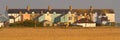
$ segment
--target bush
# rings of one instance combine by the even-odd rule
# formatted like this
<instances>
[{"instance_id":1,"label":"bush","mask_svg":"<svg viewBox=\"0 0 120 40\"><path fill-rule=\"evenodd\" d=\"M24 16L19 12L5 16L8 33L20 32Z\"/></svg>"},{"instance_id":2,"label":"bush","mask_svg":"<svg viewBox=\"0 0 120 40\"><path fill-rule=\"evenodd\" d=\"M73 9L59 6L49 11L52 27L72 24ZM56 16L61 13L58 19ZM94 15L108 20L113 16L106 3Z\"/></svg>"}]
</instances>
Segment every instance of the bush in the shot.
<instances>
[{"instance_id":1,"label":"bush","mask_svg":"<svg viewBox=\"0 0 120 40\"><path fill-rule=\"evenodd\" d=\"M36 26L39 27L43 27L43 23L41 23L37 22Z\"/></svg>"},{"instance_id":2,"label":"bush","mask_svg":"<svg viewBox=\"0 0 120 40\"><path fill-rule=\"evenodd\" d=\"M111 26L115 26L117 24L115 22L111 22L110 25Z\"/></svg>"},{"instance_id":3,"label":"bush","mask_svg":"<svg viewBox=\"0 0 120 40\"><path fill-rule=\"evenodd\" d=\"M35 21L31 20L26 20L23 22L17 22L9 24L9 26L13 27L17 27L19 26L22 27L20 26L29 27L34 27L35 25ZM36 26L38 27L42 27L43 25L43 23L36 22Z\"/></svg>"},{"instance_id":4,"label":"bush","mask_svg":"<svg viewBox=\"0 0 120 40\"><path fill-rule=\"evenodd\" d=\"M35 25L35 22L31 20L26 20L22 23L24 27L25 26L32 27Z\"/></svg>"},{"instance_id":5,"label":"bush","mask_svg":"<svg viewBox=\"0 0 120 40\"><path fill-rule=\"evenodd\" d=\"M22 23L23 22L17 22L9 24L9 26L13 26L11 27L16 26L23 26Z\"/></svg>"}]
</instances>

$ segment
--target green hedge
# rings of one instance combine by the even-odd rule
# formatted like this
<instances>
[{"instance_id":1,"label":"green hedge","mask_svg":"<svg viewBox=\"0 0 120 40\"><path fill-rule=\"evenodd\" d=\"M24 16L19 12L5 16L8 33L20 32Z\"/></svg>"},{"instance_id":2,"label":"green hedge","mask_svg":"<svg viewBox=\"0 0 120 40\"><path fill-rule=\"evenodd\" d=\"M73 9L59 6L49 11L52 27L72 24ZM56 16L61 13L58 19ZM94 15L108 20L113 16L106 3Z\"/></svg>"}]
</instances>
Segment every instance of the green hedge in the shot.
<instances>
[{"instance_id":1,"label":"green hedge","mask_svg":"<svg viewBox=\"0 0 120 40\"><path fill-rule=\"evenodd\" d=\"M17 22L9 24L10 27L16 27L20 26L29 27L34 27L35 25L35 21L31 20L26 20L23 22ZM36 22L36 26L39 27L43 26L42 23Z\"/></svg>"},{"instance_id":2,"label":"green hedge","mask_svg":"<svg viewBox=\"0 0 120 40\"><path fill-rule=\"evenodd\" d=\"M35 24L35 22L31 20L25 20L22 24L24 25L22 26L26 26L33 27Z\"/></svg>"}]
</instances>

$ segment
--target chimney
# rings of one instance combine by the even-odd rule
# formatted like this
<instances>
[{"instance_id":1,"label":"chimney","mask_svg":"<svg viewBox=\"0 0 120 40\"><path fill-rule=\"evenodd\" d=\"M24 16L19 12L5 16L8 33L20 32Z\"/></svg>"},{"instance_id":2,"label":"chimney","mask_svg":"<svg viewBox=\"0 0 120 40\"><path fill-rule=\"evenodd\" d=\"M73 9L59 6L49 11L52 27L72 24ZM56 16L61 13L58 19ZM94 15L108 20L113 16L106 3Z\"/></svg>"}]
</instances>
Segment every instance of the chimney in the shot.
<instances>
[{"instance_id":1,"label":"chimney","mask_svg":"<svg viewBox=\"0 0 120 40\"><path fill-rule=\"evenodd\" d=\"M8 10L8 6L6 4L6 9L5 7L6 11Z\"/></svg>"},{"instance_id":2,"label":"chimney","mask_svg":"<svg viewBox=\"0 0 120 40\"><path fill-rule=\"evenodd\" d=\"M31 10L30 9L30 6L27 6L27 11Z\"/></svg>"},{"instance_id":3,"label":"chimney","mask_svg":"<svg viewBox=\"0 0 120 40\"><path fill-rule=\"evenodd\" d=\"M94 11L93 10L93 7L91 5L90 7L90 12Z\"/></svg>"},{"instance_id":4,"label":"chimney","mask_svg":"<svg viewBox=\"0 0 120 40\"><path fill-rule=\"evenodd\" d=\"M21 23L23 20L23 15L21 10L19 13L21 17L21 21L20 19Z\"/></svg>"},{"instance_id":5,"label":"chimney","mask_svg":"<svg viewBox=\"0 0 120 40\"><path fill-rule=\"evenodd\" d=\"M19 13L21 17L22 13L22 12L20 11Z\"/></svg>"},{"instance_id":6,"label":"chimney","mask_svg":"<svg viewBox=\"0 0 120 40\"><path fill-rule=\"evenodd\" d=\"M104 13L108 13L107 12L104 8L103 11Z\"/></svg>"},{"instance_id":7,"label":"chimney","mask_svg":"<svg viewBox=\"0 0 120 40\"><path fill-rule=\"evenodd\" d=\"M41 14L43 14L43 11L41 11Z\"/></svg>"},{"instance_id":8,"label":"chimney","mask_svg":"<svg viewBox=\"0 0 120 40\"><path fill-rule=\"evenodd\" d=\"M48 6L48 10L51 11L51 6Z\"/></svg>"},{"instance_id":9,"label":"chimney","mask_svg":"<svg viewBox=\"0 0 120 40\"><path fill-rule=\"evenodd\" d=\"M72 6L70 4L69 9L71 12L72 10Z\"/></svg>"},{"instance_id":10,"label":"chimney","mask_svg":"<svg viewBox=\"0 0 120 40\"><path fill-rule=\"evenodd\" d=\"M87 17L87 13L85 11L84 16L86 19Z\"/></svg>"},{"instance_id":11,"label":"chimney","mask_svg":"<svg viewBox=\"0 0 120 40\"><path fill-rule=\"evenodd\" d=\"M85 11L84 16L87 16L87 13Z\"/></svg>"}]
</instances>

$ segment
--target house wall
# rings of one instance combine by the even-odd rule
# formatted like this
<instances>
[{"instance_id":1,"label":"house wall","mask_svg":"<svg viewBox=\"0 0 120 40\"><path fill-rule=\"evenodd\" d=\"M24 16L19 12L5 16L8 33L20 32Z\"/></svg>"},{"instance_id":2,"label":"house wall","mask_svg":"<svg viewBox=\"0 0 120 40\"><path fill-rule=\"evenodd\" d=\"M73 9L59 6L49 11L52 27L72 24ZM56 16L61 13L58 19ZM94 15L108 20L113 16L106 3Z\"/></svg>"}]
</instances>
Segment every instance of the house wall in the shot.
<instances>
[{"instance_id":1,"label":"house wall","mask_svg":"<svg viewBox=\"0 0 120 40\"><path fill-rule=\"evenodd\" d=\"M15 22L14 19L9 19L9 23L14 23Z\"/></svg>"},{"instance_id":2,"label":"house wall","mask_svg":"<svg viewBox=\"0 0 120 40\"><path fill-rule=\"evenodd\" d=\"M86 17L83 16L81 15L79 16L77 16L77 20L79 20Z\"/></svg>"},{"instance_id":3,"label":"house wall","mask_svg":"<svg viewBox=\"0 0 120 40\"><path fill-rule=\"evenodd\" d=\"M68 22L68 15L67 14L65 15L60 18L60 22Z\"/></svg>"},{"instance_id":4,"label":"house wall","mask_svg":"<svg viewBox=\"0 0 120 40\"><path fill-rule=\"evenodd\" d=\"M21 21L21 16L19 16L15 18L15 22Z\"/></svg>"},{"instance_id":5,"label":"house wall","mask_svg":"<svg viewBox=\"0 0 120 40\"><path fill-rule=\"evenodd\" d=\"M51 17L52 19L52 23L54 23L58 21L60 19L54 19L57 17L61 15L62 14L59 14L53 13Z\"/></svg>"},{"instance_id":6,"label":"house wall","mask_svg":"<svg viewBox=\"0 0 120 40\"><path fill-rule=\"evenodd\" d=\"M15 18L15 22L21 21L21 17L19 13L9 13L8 16L13 16Z\"/></svg>"},{"instance_id":7,"label":"house wall","mask_svg":"<svg viewBox=\"0 0 120 40\"><path fill-rule=\"evenodd\" d=\"M71 24L75 22L77 20L75 19L76 15L74 14L67 14L69 15L67 16L72 18L68 18L68 22L72 23Z\"/></svg>"},{"instance_id":8,"label":"house wall","mask_svg":"<svg viewBox=\"0 0 120 40\"><path fill-rule=\"evenodd\" d=\"M47 13L44 14L38 18L38 21L41 22L45 20L47 20L53 23L53 22L57 21L54 19L61 14L52 13L51 15L48 11Z\"/></svg>"},{"instance_id":9,"label":"house wall","mask_svg":"<svg viewBox=\"0 0 120 40\"><path fill-rule=\"evenodd\" d=\"M40 13L36 13L33 11L31 15L30 13L31 17L32 21L34 19L40 15Z\"/></svg>"},{"instance_id":10,"label":"house wall","mask_svg":"<svg viewBox=\"0 0 120 40\"><path fill-rule=\"evenodd\" d=\"M51 17L52 15L51 14L47 12L48 13L44 14L45 16L45 20L50 21L51 23L52 19Z\"/></svg>"},{"instance_id":11,"label":"house wall","mask_svg":"<svg viewBox=\"0 0 120 40\"><path fill-rule=\"evenodd\" d=\"M97 21L97 17L98 17L97 13L93 13L92 21L95 22Z\"/></svg>"},{"instance_id":12,"label":"house wall","mask_svg":"<svg viewBox=\"0 0 120 40\"><path fill-rule=\"evenodd\" d=\"M3 27L4 25L4 23L2 22L0 22L0 27Z\"/></svg>"},{"instance_id":13,"label":"house wall","mask_svg":"<svg viewBox=\"0 0 120 40\"><path fill-rule=\"evenodd\" d=\"M77 25L79 25L83 27L96 27L96 23L77 23Z\"/></svg>"},{"instance_id":14,"label":"house wall","mask_svg":"<svg viewBox=\"0 0 120 40\"><path fill-rule=\"evenodd\" d=\"M19 13L8 13L8 16L14 16L15 17L19 16Z\"/></svg>"},{"instance_id":15,"label":"house wall","mask_svg":"<svg viewBox=\"0 0 120 40\"><path fill-rule=\"evenodd\" d=\"M115 22L115 14L113 13L108 13L105 15L109 17L107 18L111 21L109 22Z\"/></svg>"},{"instance_id":16,"label":"house wall","mask_svg":"<svg viewBox=\"0 0 120 40\"><path fill-rule=\"evenodd\" d=\"M23 13L23 21L28 20L30 20L31 17L29 13L28 15L27 11L24 15Z\"/></svg>"},{"instance_id":17,"label":"house wall","mask_svg":"<svg viewBox=\"0 0 120 40\"><path fill-rule=\"evenodd\" d=\"M41 15L43 16L38 17L38 22L41 22L45 20L45 15Z\"/></svg>"},{"instance_id":18,"label":"house wall","mask_svg":"<svg viewBox=\"0 0 120 40\"><path fill-rule=\"evenodd\" d=\"M63 22L67 22L74 23L76 21L75 17L76 17L75 13L71 14L73 13L69 12L67 14L62 16L60 21Z\"/></svg>"}]
</instances>

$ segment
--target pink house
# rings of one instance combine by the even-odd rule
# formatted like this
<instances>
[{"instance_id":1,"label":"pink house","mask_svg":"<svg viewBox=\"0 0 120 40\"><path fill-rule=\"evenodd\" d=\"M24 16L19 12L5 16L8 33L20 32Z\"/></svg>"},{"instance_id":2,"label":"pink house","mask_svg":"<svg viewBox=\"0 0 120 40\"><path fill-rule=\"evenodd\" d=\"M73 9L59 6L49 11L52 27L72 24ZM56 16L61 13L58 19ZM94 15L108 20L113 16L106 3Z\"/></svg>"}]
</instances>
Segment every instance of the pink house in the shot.
<instances>
[{"instance_id":1,"label":"pink house","mask_svg":"<svg viewBox=\"0 0 120 40\"><path fill-rule=\"evenodd\" d=\"M28 20L30 20L31 17L29 13L28 15L28 12L25 12L25 14L23 14L23 21Z\"/></svg>"}]
</instances>

